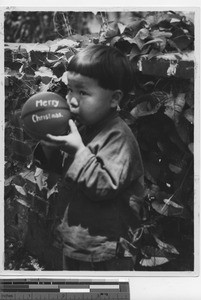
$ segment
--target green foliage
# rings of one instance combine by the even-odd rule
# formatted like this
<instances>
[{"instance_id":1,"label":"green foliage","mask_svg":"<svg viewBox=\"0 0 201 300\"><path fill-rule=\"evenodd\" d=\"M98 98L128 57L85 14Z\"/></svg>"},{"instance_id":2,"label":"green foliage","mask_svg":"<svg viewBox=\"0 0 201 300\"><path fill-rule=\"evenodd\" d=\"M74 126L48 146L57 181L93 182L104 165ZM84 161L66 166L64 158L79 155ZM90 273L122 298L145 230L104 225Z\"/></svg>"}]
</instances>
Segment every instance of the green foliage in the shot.
<instances>
[{"instance_id":1,"label":"green foliage","mask_svg":"<svg viewBox=\"0 0 201 300\"><path fill-rule=\"evenodd\" d=\"M121 106L120 114L133 131L138 140L143 159L145 174L145 201L141 213L142 221L141 226L134 231L130 228L128 240L121 240L122 244L127 251L138 256L136 270L193 270L193 222L194 218L193 207L193 154L194 130L193 126L194 94L193 80L179 79L174 77L162 78L155 76L149 76L136 72L134 87L125 104ZM124 24L119 21L109 21L106 14L99 14L102 20L101 30L97 36L73 34L72 26L68 27L68 39L51 41L47 41L48 51L44 51L44 47L39 45L35 50L19 47L12 50L8 46L5 50L5 139L5 175L6 179L5 190L5 198L7 209L7 214L13 210L15 200L25 201L31 209L36 209L33 205L33 200L38 203L41 198L46 201L41 201L40 208L44 204L43 215L55 218L51 203L57 194L56 179L51 176L47 181L46 175L35 170L32 160L32 154L37 142L30 139L23 130L20 118L21 107L30 96L39 91L53 91L65 97L67 89L66 67L70 58L78 51L89 44L96 43L106 43L119 48L128 55L132 63L141 55L146 54L151 58L159 54L175 50L179 52L193 49L193 24L185 17L173 12L156 15L151 13L140 14L128 24ZM54 16L54 22L61 23L57 28L61 35L65 35L62 25L66 18L74 18L73 14L64 14ZM6 23L11 17L6 14ZM28 13L23 13L22 19L26 17ZM16 21L19 26L18 16Z\"/></svg>"},{"instance_id":2,"label":"green foliage","mask_svg":"<svg viewBox=\"0 0 201 300\"><path fill-rule=\"evenodd\" d=\"M99 42L109 44L118 48L129 55L130 60L137 59L141 55L147 54L149 59L160 54L175 51L180 52L184 50L192 50L194 46L194 24L184 16L182 16L174 12L165 12L150 23L150 14L145 15L144 17L136 18L130 23L126 25L117 20L109 22L105 21L102 26L102 30L100 33L100 37Z\"/></svg>"},{"instance_id":3,"label":"green foliage","mask_svg":"<svg viewBox=\"0 0 201 300\"><path fill-rule=\"evenodd\" d=\"M91 33L89 24L91 22L99 28L98 21L94 23L94 15L92 12L54 11L56 12L50 11L12 11L10 12L5 12L4 18L5 16L4 28L5 32L4 36L7 43L41 43L45 42L49 40L54 40L58 38L63 38L71 36L73 34L78 34L82 35L86 34Z\"/></svg>"}]
</instances>

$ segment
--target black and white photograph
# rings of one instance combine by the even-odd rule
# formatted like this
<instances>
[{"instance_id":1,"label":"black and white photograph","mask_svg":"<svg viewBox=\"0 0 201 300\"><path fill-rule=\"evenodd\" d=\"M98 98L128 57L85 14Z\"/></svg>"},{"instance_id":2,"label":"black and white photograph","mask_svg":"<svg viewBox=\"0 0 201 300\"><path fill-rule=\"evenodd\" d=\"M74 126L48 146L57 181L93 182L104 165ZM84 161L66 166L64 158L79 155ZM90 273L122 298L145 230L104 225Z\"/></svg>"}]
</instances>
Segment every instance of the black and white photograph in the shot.
<instances>
[{"instance_id":1,"label":"black and white photograph","mask_svg":"<svg viewBox=\"0 0 201 300\"><path fill-rule=\"evenodd\" d=\"M195 138L195 74L197 58L195 54L196 36L196 8L156 8L119 10L107 9L92 10L44 9L4 9L4 143L4 247L3 270L12 272L21 271L39 272L54 271L79 271L125 272L129 276L146 272L150 274L195 274L197 245L194 234L198 224L197 200L195 189L195 171L198 167L194 158L198 142Z\"/></svg>"}]
</instances>

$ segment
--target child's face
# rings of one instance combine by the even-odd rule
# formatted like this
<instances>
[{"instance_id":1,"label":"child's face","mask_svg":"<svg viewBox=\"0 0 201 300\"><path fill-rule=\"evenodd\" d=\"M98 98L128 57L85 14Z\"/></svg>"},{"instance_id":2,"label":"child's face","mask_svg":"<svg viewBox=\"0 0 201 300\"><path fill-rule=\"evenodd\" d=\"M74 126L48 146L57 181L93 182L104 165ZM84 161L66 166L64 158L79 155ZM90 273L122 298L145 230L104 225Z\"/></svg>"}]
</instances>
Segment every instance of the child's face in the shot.
<instances>
[{"instance_id":1,"label":"child's face","mask_svg":"<svg viewBox=\"0 0 201 300\"><path fill-rule=\"evenodd\" d=\"M99 86L97 81L93 79L74 72L68 72L68 84L69 92L66 97L70 108L70 110L74 117L83 124L88 125L92 125L100 121L106 117L110 113L111 108L116 107L118 103L114 98L114 91L107 90Z\"/></svg>"}]
</instances>

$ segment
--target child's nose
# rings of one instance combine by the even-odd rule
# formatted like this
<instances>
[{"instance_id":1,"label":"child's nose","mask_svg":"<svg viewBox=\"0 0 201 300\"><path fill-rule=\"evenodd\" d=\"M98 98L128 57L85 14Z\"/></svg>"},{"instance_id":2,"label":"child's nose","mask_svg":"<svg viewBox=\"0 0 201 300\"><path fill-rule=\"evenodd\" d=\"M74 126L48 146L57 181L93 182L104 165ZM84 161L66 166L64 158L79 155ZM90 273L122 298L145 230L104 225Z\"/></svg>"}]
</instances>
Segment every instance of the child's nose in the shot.
<instances>
[{"instance_id":1,"label":"child's nose","mask_svg":"<svg viewBox=\"0 0 201 300\"><path fill-rule=\"evenodd\" d=\"M71 106L74 108L77 108L79 104L77 98L73 96L69 101Z\"/></svg>"}]
</instances>

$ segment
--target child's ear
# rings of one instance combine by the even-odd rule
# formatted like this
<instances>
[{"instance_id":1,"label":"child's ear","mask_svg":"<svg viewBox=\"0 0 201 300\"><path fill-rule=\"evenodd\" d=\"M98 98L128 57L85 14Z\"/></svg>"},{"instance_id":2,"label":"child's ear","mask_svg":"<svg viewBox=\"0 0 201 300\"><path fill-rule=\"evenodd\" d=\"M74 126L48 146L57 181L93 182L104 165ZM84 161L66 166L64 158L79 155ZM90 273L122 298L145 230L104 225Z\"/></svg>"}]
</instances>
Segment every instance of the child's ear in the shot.
<instances>
[{"instance_id":1,"label":"child's ear","mask_svg":"<svg viewBox=\"0 0 201 300\"><path fill-rule=\"evenodd\" d=\"M120 102L123 97L123 92L120 90L114 90L112 96L111 103L111 107L114 108L118 106Z\"/></svg>"}]
</instances>

